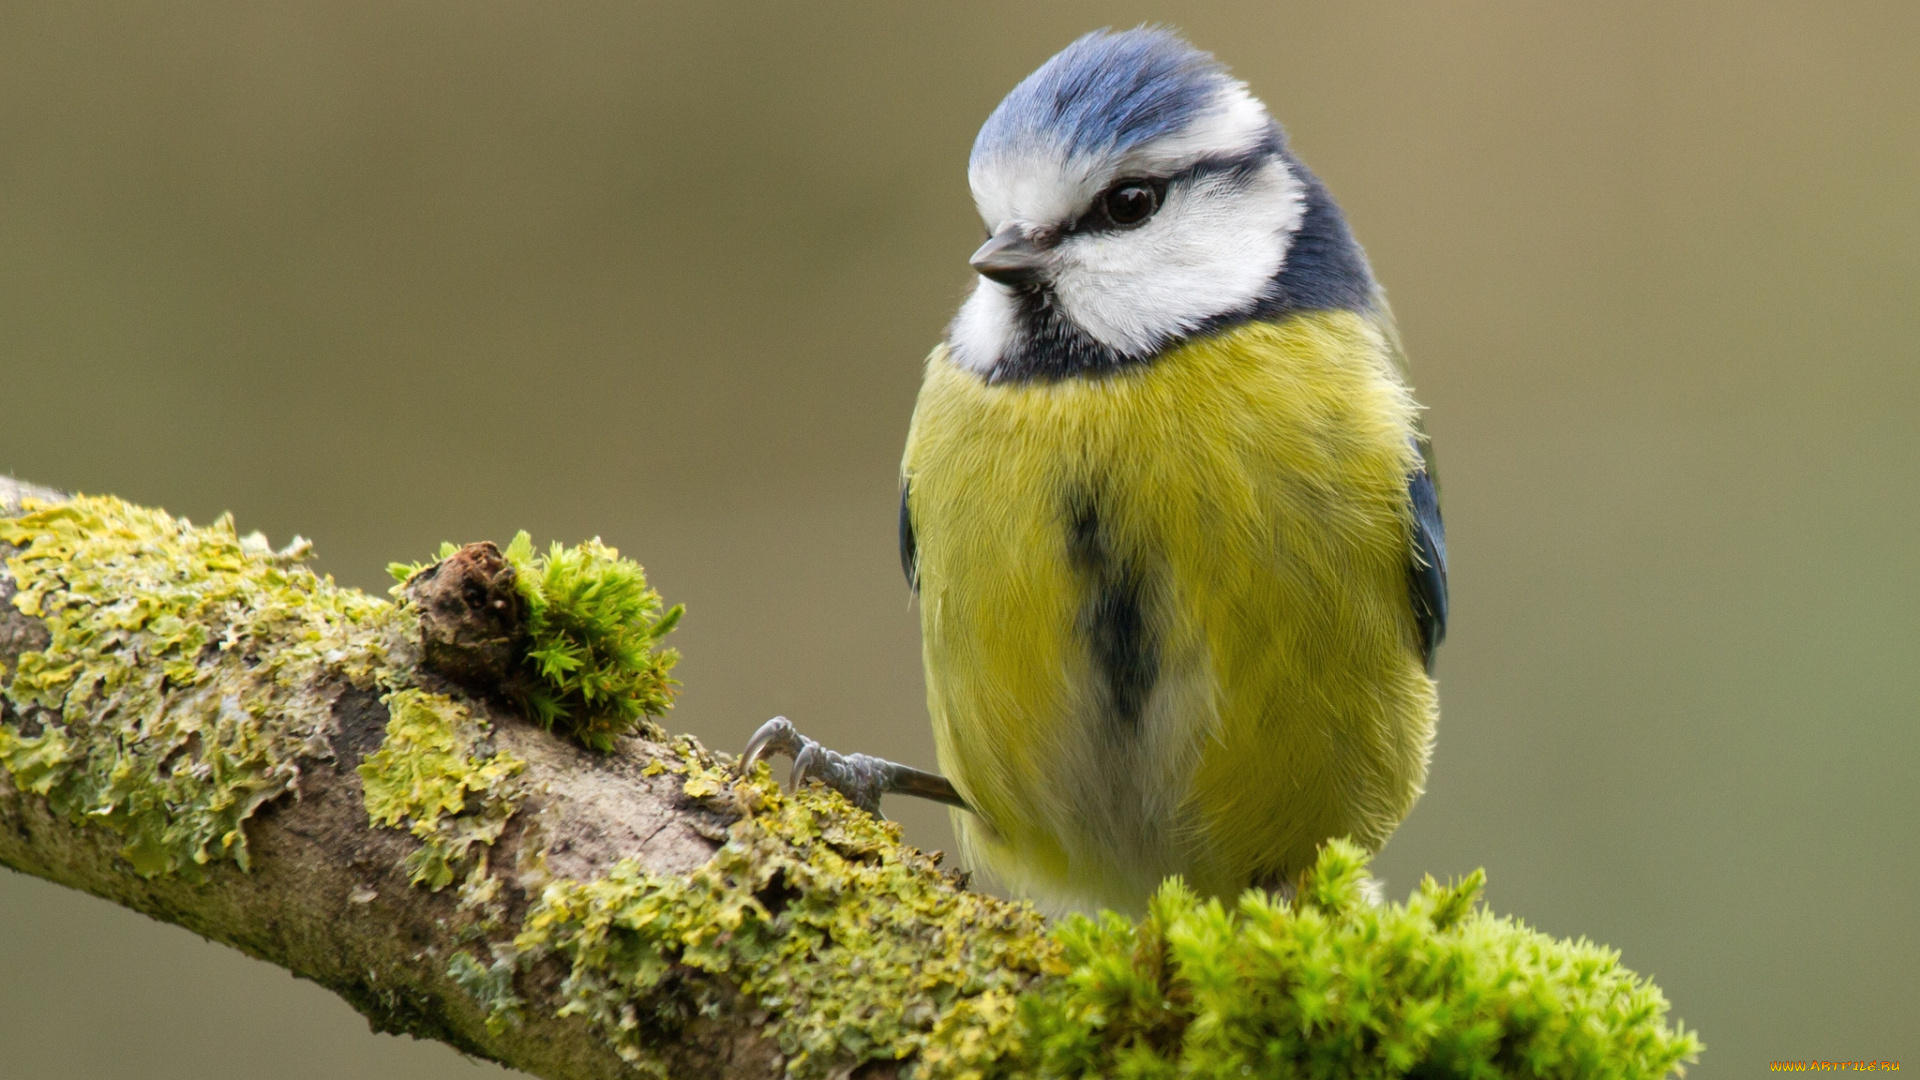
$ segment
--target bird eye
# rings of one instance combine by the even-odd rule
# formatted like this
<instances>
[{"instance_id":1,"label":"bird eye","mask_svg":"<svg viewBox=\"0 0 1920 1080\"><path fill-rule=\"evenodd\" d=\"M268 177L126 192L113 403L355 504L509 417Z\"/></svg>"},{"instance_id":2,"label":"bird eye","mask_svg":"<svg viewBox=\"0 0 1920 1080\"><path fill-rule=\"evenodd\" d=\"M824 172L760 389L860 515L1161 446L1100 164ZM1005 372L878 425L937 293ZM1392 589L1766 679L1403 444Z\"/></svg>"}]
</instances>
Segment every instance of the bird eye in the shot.
<instances>
[{"instance_id":1,"label":"bird eye","mask_svg":"<svg viewBox=\"0 0 1920 1080\"><path fill-rule=\"evenodd\" d=\"M1122 182L1109 189L1102 198L1102 207L1108 219L1116 226L1129 227L1143 223L1159 209L1160 197L1155 187L1144 181L1131 180Z\"/></svg>"}]
</instances>

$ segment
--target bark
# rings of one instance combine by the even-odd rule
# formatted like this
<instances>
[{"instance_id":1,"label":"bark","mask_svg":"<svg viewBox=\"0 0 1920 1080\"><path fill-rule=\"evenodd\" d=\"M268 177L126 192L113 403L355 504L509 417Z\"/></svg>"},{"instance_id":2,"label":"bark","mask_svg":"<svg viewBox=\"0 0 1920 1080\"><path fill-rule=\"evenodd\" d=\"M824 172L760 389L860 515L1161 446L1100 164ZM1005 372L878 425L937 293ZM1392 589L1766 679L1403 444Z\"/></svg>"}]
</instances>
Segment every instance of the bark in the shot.
<instances>
[{"instance_id":1,"label":"bark","mask_svg":"<svg viewBox=\"0 0 1920 1080\"><path fill-rule=\"evenodd\" d=\"M503 652L498 559L432 576L466 581L472 605L444 591L419 603L426 648L397 649L385 684L330 671L286 692L279 715L322 717L303 738L290 784L241 822L244 862L218 857L174 871L144 872L130 858L127 834L89 821L0 767L0 863L191 929L333 990L366 1016L374 1030L428 1038L542 1077L775 1077L788 1073L889 1075L966 992L900 1021L875 1015L880 1028L773 1012L741 987L755 960L727 949L772 949L838 911L858 919L860 904L882 903L833 867L888 866L909 878L915 902L885 908L899 939L1040 939L1042 925L1024 909L975 896L926 857L864 832L855 812L820 792L787 803L767 781L721 787L718 760L687 739L626 738L611 755L586 751L527 722L505 696L484 692ZM487 734L489 761L524 762L495 818L496 839L467 848L460 889L420 881L421 831L376 823L360 766L390 741L391 706L404 689L462 706ZM564 949L550 936L523 948L514 945L543 896L579 896L613 878L645 883L621 896L734 892L734 922L714 935L691 923L666 945L642 932L603 955L574 923ZM0 684L49 639L47 621L15 609L15 574L0 571ZM804 980L785 999L789 1012L845 1006L848 993L894 994L883 982L809 994ZM844 974L849 959L815 933L804 962L782 965L787 977L813 963L823 986ZM3 724L24 737L43 733L55 714L7 700ZM0 477L0 519L19 515L22 498L57 499L57 494ZM66 725L75 739L124 730L89 714ZM767 822L804 809L815 837ZM474 803L494 796L472 788L458 821L486 822ZM909 996L877 1003L878 1010L911 1013L922 1004ZM731 863L716 870L714 856L731 841ZM812 907L811 923L795 922L803 896ZM652 963L660 970L641 980L626 971ZM1014 969L1009 993L1033 976ZM0 542L0 561L20 552ZM214 663L210 644L196 662Z\"/></svg>"}]
</instances>

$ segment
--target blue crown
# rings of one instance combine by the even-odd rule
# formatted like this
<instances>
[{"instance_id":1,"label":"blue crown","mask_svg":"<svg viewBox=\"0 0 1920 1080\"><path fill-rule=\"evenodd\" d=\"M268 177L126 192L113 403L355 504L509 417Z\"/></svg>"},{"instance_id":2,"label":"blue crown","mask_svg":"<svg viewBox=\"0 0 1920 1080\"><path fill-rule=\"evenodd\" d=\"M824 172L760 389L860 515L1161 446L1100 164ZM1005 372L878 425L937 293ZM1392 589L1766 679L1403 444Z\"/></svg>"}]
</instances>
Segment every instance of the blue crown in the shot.
<instances>
[{"instance_id":1,"label":"blue crown","mask_svg":"<svg viewBox=\"0 0 1920 1080\"><path fill-rule=\"evenodd\" d=\"M1070 156L1118 154L1181 130L1234 81L1212 55L1197 49L1167 29L1143 27L1120 32L1097 30L1074 41L1017 85L991 114L976 137L971 160L1010 151L1063 150Z\"/></svg>"}]
</instances>

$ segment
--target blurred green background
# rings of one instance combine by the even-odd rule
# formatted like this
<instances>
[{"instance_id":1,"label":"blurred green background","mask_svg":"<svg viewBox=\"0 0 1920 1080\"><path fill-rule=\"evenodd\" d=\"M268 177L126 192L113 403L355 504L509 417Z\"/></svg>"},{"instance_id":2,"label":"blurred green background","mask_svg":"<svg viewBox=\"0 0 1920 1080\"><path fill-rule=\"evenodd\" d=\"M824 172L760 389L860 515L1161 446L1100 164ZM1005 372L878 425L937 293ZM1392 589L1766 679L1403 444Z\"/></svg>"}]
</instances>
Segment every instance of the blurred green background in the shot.
<instances>
[{"instance_id":1,"label":"blurred green background","mask_svg":"<svg viewBox=\"0 0 1920 1080\"><path fill-rule=\"evenodd\" d=\"M1556 934L1594 936L1655 977L1710 1047L1694 1077L1753 1076L1772 1058L1920 1058L1920 461L1920 9L1910 4L684 4L386 0L176 3L0 4L0 472L266 530L317 538L321 568L352 584L384 589L384 562L426 555L441 539L603 537L646 563L669 601L683 601L684 698L670 723L729 749L775 712L836 744L930 765L916 626L893 548L897 461L924 355L970 282L965 257L978 240L963 171L975 127L1018 78L1086 28L1172 21L1250 80L1347 208L1400 314L1443 464L1456 616L1440 665L1445 712L1428 794L1377 863L1392 892L1485 865L1493 904ZM331 995L192 935L26 877L0 872L0 1075L41 1078L452 1078L506 1075L435 1045L377 1036ZM914 841L950 846L943 813L896 804Z\"/></svg>"}]
</instances>

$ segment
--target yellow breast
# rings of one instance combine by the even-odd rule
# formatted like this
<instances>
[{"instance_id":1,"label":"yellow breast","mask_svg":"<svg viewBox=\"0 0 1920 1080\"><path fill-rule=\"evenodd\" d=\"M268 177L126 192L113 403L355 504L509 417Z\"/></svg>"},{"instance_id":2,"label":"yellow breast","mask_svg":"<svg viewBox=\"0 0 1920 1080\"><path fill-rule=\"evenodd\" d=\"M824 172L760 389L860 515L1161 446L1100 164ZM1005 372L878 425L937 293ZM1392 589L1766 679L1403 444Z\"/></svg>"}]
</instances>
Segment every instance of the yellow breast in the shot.
<instances>
[{"instance_id":1,"label":"yellow breast","mask_svg":"<svg viewBox=\"0 0 1920 1080\"><path fill-rule=\"evenodd\" d=\"M1343 834L1376 848L1404 816L1422 786L1437 708L1433 685L1423 672L1408 592L1413 403L1393 369L1381 329L1361 315L1334 311L1251 325L1187 344L1136 370L1053 382L989 385L936 350L929 362L903 464L916 540L929 701L942 767L985 819L956 815L970 858L1021 890L1065 904L1137 909L1162 877L1177 872L1211 894L1283 879L1309 863L1320 842Z\"/></svg>"}]
</instances>

